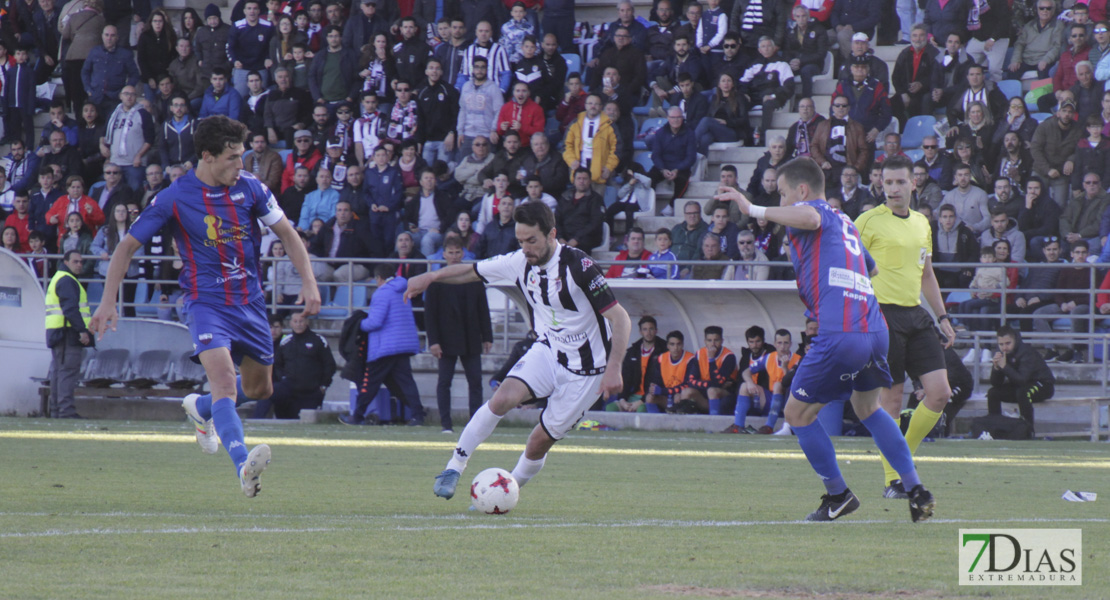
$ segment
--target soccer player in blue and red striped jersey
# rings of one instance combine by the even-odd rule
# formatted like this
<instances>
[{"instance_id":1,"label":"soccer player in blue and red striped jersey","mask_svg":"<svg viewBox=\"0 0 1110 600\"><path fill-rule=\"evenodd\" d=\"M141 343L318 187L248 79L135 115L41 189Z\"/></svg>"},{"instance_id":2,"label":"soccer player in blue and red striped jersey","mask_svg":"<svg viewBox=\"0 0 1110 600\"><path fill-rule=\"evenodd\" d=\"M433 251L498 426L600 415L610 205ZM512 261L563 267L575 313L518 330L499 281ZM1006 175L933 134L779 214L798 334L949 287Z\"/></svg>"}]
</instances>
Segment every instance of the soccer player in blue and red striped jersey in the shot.
<instances>
[{"instance_id":1,"label":"soccer player in blue and red striped jersey","mask_svg":"<svg viewBox=\"0 0 1110 600\"><path fill-rule=\"evenodd\" d=\"M272 395L271 376L274 353L259 276L260 224L270 227L283 242L296 269L305 282L298 303L303 305L306 316L319 312L320 297L304 246L268 188L243 168L242 157L247 127L220 114L201 120L196 131L197 167L157 194L118 245L109 264L105 290L90 327L100 337L117 323L116 294L134 253L166 225L170 226L184 265L178 282L184 294L196 359L204 366L212 393L188 395L182 404L196 427L196 439L206 453L215 454L221 440L234 464L244 495L254 497L260 490L260 475L270 461L270 448L262 443L248 452L244 443L242 425L235 410L236 404ZM236 377L235 364L239 364L241 377Z\"/></svg>"},{"instance_id":2,"label":"soccer player in blue and red striped jersey","mask_svg":"<svg viewBox=\"0 0 1110 600\"><path fill-rule=\"evenodd\" d=\"M914 523L932 517L936 500L921 484L908 447L897 424L879 405L879 390L891 384L886 358L889 341L886 323L873 293L870 277L876 265L862 245L852 221L828 205L824 198L824 175L818 164L807 156L790 161L778 170L778 185L781 195L781 207L755 207L744 195L726 188L719 190L718 201L734 201L745 215L786 225L799 292L807 310L807 316L818 321L819 333L796 372L784 413L807 458L827 487L819 508L805 518L811 521L830 521L857 510L859 501L846 484L838 468L832 440L815 418L825 403L850 397L855 412L872 433L877 446L898 472L910 493L910 513Z\"/></svg>"}]
</instances>

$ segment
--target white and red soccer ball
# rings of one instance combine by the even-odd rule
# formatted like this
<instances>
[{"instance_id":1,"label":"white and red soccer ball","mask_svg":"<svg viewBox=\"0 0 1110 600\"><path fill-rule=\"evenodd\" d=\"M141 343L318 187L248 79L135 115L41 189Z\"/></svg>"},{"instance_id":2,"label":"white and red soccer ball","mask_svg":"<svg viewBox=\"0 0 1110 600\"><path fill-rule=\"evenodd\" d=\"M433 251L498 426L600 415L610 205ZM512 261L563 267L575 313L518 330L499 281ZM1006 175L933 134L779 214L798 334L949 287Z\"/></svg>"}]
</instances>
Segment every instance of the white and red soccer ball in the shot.
<instances>
[{"instance_id":1,"label":"white and red soccer ball","mask_svg":"<svg viewBox=\"0 0 1110 600\"><path fill-rule=\"evenodd\" d=\"M490 468L479 473L473 480L470 491L473 506L475 510L488 514L506 514L515 507L519 499L519 486L516 480L509 472L499 468Z\"/></svg>"}]
</instances>

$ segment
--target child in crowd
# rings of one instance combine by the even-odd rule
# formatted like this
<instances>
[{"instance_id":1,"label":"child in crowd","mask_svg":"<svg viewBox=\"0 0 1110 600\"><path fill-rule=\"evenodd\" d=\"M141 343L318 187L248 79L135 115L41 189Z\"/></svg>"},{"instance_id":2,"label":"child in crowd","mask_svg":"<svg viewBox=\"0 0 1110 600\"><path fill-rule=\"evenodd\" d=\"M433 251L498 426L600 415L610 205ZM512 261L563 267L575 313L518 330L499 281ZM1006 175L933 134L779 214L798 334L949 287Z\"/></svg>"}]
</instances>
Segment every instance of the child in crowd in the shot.
<instances>
[{"instance_id":1,"label":"child in crowd","mask_svg":"<svg viewBox=\"0 0 1110 600\"><path fill-rule=\"evenodd\" d=\"M670 231L665 228L661 228L656 234L655 239L657 251L650 256L649 261L673 261L677 260L676 256L670 249L673 242ZM657 279L678 279L679 265L676 264L649 266L651 277Z\"/></svg>"}]
</instances>

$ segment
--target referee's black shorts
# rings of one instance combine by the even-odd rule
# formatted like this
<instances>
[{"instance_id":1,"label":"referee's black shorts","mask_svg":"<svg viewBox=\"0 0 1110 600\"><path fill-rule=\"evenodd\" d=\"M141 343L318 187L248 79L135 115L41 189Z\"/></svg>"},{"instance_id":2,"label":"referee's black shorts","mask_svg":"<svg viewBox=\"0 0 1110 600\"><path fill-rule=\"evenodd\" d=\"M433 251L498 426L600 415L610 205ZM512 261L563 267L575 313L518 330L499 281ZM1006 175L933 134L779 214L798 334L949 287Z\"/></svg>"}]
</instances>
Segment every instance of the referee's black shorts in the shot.
<instances>
[{"instance_id":1,"label":"referee's black shorts","mask_svg":"<svg viewBox=\"0 0 1110 600\"><path fill-rule=\"evenodd\" d=\"M890 340L887 360L894 385L904 382L907 374L915 379L926 373L946 368L944 350L939 338L931 315L921 306L908 307L891 304L880 304L881 309L887 322Z\"/></svg>"}]
</instances>

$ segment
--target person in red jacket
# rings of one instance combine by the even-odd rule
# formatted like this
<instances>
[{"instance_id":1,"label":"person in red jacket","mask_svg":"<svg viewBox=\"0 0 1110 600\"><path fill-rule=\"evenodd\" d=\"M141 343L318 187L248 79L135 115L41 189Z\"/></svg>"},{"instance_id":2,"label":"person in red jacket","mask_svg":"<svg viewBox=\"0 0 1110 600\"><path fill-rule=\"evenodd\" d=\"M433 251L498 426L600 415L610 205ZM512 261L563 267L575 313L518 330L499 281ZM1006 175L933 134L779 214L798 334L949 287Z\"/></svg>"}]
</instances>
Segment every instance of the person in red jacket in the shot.
<instances>
[{"instance_id":1,"label":"person in red jacket","mask_svg":"<svg viewBox=\"0 0 1110 600\"><path fill-rule=\"evenodd\" d=\"M77 175L72 175L66 179L67 195L56 200L46 214L46 223L57 226L59 238L66 232L66 216L72 212L76 212L80 214L85 225L92 231L96 231L107 221L98 203L86 195L83 178Z\"/></svg>"},{"instance_id":2,"label":"person in red jacket","mask_svg":"<svg viewBox=\"0 0 1110 600\"><path fill-rule=\"evenodd\" d=\"M321 152L314 146L312 133L307 130L299 130L294 135L294 150L286 158L285 165L282 173L281 190L283 192L293 185L296 169L301 166L313 171L322 158Z\"/></svg>"},{"instance_id":3,"label":"person in red jacket","mask_svg":"<svg viewBox=\"0 0 1110 600\"><path fill-rule=\"evenodd\" d=\"M624 265L615 264L611 265L606 273L606 278L646 278L650 275L647 263L652 254L644 249L645 239L645 233L641 227L632 227L627 233L627 249L620 252L614 260L619 261L644 261L644 263Z\"/></svg>"},{"instance_id":4,"label":"person in red jacket","mask_svg":"<svg viewBox=\"0 0 1110 600\"><path fill-rule=\"evenodd\" d=\"M587 95L584 89L580 73L570 73L566 81L566 92L562 100L556 107L556 118L560 124L560 134L565 134L567 128L575 122L579 114L585 110L585 102Z\"/></svg>"},{"instance_id":5,"label":"person in red jacket","mask_svg":"<svg viewBox=\"0 0 1110 600\"><path fill-rule=\"evenodd\" d=\"M543 110L535 101L531 99L528 85L523 82L518 82L513 86L512 95L512 101L503 104L496 119L495 135L491 136L494 143L509 130L518 131L525 146L529 144L533 133L545 131L545 118Z\"/></svg>"}]
</instances>

